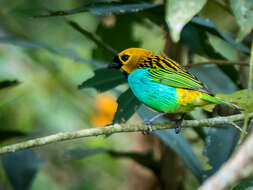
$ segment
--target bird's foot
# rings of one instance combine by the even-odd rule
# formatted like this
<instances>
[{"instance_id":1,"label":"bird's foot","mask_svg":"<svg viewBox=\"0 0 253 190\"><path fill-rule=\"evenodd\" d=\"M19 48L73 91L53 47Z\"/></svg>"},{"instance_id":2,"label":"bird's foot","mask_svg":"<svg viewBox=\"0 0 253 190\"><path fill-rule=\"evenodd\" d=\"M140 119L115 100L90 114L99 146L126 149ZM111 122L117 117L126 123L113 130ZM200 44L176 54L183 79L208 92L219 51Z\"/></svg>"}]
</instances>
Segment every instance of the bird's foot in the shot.
<instances>
[{"instance_id":1,"label":"bird's foot","mask_svg":"<svg viewBox=\"0 0 253 190\"><path fill-rule=\"evenodd\" d=\"M166 113L160 113L156 115L149 120L148 121L144 121L144 123L148 126L148 130L147 131L143 131L144 136L145 134L149 134L153 132L152 126L152 122L158 118L162 116L166 115Z\"/></svg>"},{"instance_id":2,"label":"bird's foot","mask_svg":"<svg viewBox=\"0 0 253 190\"><path fill-rule=\"evenodd\" d=\"M177 127L175 129L175 133L178 134L179 134L181 130L181 126L182 120L178 119L177 121L176 119L176 123Z\"/></svg>"},{"instance_id":3,"label":"bird's foot","mask_svg":"<svg viewBox=\"0 0 253 190\"><path fill-rule=\"evenodd\" d=\"M177 127L175 129L175 133L178 134L180 133L181 129L181 125L184 118L185 114L183 114L180 119L177 119L176 122Z\"/></svg>"},{"instance_id":4,"label":"bird's foot","mask_svg":"<svg viewBox=\"0 0 253 190\"><path fill-rule=\"evenodd\" d=\"M153 132L152 125L152 121L148 120L150 121L144 121L144 124L146 124L148 128L147 130L142 132L144 134L142 135L147 135Z\"/></svg>"}]
</instances>

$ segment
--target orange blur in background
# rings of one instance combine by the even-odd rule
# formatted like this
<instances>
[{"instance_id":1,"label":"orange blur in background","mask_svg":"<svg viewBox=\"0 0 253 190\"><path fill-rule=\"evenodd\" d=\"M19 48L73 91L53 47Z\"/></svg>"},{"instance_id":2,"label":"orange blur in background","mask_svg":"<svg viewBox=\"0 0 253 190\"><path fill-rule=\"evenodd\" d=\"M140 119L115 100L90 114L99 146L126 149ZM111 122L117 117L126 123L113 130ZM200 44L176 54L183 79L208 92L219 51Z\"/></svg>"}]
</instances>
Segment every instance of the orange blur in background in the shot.
<instances>
[{"instance_id":1,"label":"orange blur in background","mask_svg":"<svg viewBox=\"0 0 253 190\"><path fill-rule=\"evenodd\" d=\"M95 112L93 115L91 120L94 127L101 127L112 123L112 121L118 105L117 104L116 99L113 95L107 94L98 94L95 100Z\"/></svg>"}]
</instances>

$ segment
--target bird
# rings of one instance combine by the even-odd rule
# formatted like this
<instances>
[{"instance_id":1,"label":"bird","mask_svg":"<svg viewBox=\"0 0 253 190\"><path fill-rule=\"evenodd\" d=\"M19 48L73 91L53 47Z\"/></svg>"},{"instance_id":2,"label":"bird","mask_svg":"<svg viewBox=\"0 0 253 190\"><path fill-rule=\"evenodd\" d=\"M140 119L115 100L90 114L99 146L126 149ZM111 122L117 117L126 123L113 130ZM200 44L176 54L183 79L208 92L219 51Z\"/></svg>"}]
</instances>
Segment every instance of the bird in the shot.
<instances>
[{"instance_id":1,"label":"bird","mask_svg":"<svg viewBox=\"0 0 253 190\"><path fill-rule=\"evenodd\" d=\"M182 116L176 120L176 125L175 132L179 133L181 129L181 124L184 118L185 114L191 111L196 107L204 106L210 104L221 104L236 110L242 110L240 107L217 97L208 89L206 85L199 80L196 76L192 74L186 69L176 62L169 58L155 53L149 50L138 48L129 48L120 52L114 57L113 62L109 63L108 68L113 69L120 69L126 77L131 90L138 100L148 107L158 112L158 114L145 123L148 125L148 132L152 132L152 122L156 119L166 114L178 114Z\"/></svg>"}]
</instances>

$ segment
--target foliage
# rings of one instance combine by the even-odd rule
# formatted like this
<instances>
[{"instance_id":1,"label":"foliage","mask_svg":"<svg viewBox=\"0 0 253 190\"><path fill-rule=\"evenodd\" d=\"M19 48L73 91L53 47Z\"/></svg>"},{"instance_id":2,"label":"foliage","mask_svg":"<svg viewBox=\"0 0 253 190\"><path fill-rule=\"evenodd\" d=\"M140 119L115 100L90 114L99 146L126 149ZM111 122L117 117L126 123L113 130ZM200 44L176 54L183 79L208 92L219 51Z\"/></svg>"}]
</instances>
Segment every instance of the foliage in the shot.
<instances>
[{"instance_id":1,"label":"foliage","mask_svg":"<svg viewBox=\"0 0 253 190\"><path fill-rule=\"evenodd\" d=\"M20 190L24 190L29 189L34 178L36 174L39 170L41 166L41 162L42 162L33 151L29 150L23 150L25 151L21 151L11 154L2 156L2 160L3 166L7 174L11 184L13 185L14 189ZM22 164L19 163L22 162Z\"/></svg>"},{"instance_id":2,"label":"foliage","mask_svg":"<svg viewBox=\"0 0 253 190\"><path fill-rule=\"evenodd\" d=\"M1 1L0 42L0 121L1 143L8 143L27 138L44 135L54 132L79 129L84 126L91 127L92 119L97 116L94 100L98 92L104 92L117 97L118 107L112 123L126 122L131 118L132 122L141 122L152 117L155 113L141 105L127 86L127 81L120 71L110 70L106 68L117 52L129 47L141 47L176 58L184 65L208 60L213 64L191 68L190 71L198 76L218 96L252 112L252 98L248 100L248 91L243 89L247 87L248 67L233 65L215 65L215 60L249 61L250 45L252 38L253 17L252 12L253 2L249 0L211 1L201 0L195 1L191 0L143 1L136 0L116 1L109 0L89 1L56 1L52 2L34 1L11 1ZM128 158L153 171L161 184L166 183L160 174L165 157L162 153L159 159L154 158L155 152L133 152L131 148L137 139L123 136L66 143L62 145L56 145L34 151L28 150L1 157L3 166L0 171L0 189L2 185L10 189L10 183L14 189L113 189L126 188L126 184L122 184L129 167L128 163L118 161L117 158ZM180 159L189 171L185 180L180 181L185 188L192 185L189 179L194 178L198 185L219 169L221 165L229 159L238 143L239 131L229 124L218 128L195 130L186 130L177 136L172 130L154 132L166 148L170 148ZM225 115L234 114L219 105L209 113L198 109L186 116L193 119L205 118L221 114ZM237 185L234 189L246 189L252 186L252 180ZM76 157L80 159L63 163L66 156ZM168 174L176 176L176 172L168 169ZM49 165L41 169L42 161ZM67 147L73 151L61 151ZM132 117L137 110L138 117ZM165 118L157 121L166 122ZM59 176L66 180L58 180ZM125 169L119 169L123 164Z\"/></svg>"},{"instance_id":3,"label":"foliage","mask_svg":"<svg viewBox=\"0 0 253 190\"><path fill-rule=\"evenodd\" d=\"M252 2L250 0L246 0L240 1L231 0L231 7L237 21L240 27L240 31L238 35L237 39L241 41L245 36L251 32L253 25L253 14L252 10L253 6Z\"/></svg>"}]
</instances>

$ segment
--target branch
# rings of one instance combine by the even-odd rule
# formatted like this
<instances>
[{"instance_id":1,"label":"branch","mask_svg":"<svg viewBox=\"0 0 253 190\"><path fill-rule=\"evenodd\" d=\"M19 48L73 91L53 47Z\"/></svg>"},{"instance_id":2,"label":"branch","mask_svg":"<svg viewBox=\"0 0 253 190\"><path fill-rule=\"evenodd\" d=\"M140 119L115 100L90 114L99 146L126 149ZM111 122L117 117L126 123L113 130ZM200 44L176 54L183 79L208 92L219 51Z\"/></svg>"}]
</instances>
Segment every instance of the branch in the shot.
<instances>
[{"instance_id":1,"label":"branch","mask_svg":"<svg viewBox=\"0 0 253 190\"><path fill-rule=\"evenodd\" d=\"M233 185L245 179L246 179L253 174L253 153L252 149L253 145L253 131L250 136L246 139L245 143L241 145L240 149L236 152L233 157L228 160L218 172L207 180L199 189L200 190L223 190L228 189Z\"/></svg>"},{"instance_id":2,"label":"branch","mask_svg":"<svg viewBox=\"0 0 253 190\"><path fill-rule=\"evenodd\" d=\"M79 131L59 133L52 135L31 140L11 145L4 146L0 148L0 155L13 152L20 150L36 147L56 142L70 140L79 138L84 137L96 136L101 135L105 135L107 136L116 133L128 132L132 132L147 131L148 129L147 125L139 124L115 124L104 127L79 130ZM244 114L238 114L233 116L221 117L217 117L208 119L198 120L187 120L183 121L182 126L183 128L196 127L210 127L214 125L220 125L233 122L240 121L244 119ZM152 126L153 130L157 130L175 128L176 126L175 122L170 122L166 123L157 123ZM248 118L253 118L253 112L248 114Z\"/></svg>"},{"instance_id":3,"label":"branch","mask_svg":"<svg viewBox=\"0 0 253 190\"><path fill-rule=\"evenodd\" d=\"M251 92L253 80L253 41L251 45L251 49L250 66L249 71L248 88L248 92L246 105L245 116L244 122L241 135L240 134L239 145L242 142L246 135L246 132L249 120L248 114L250 107L250 101L249 101L251 96Z\"/></svg>"},{"instance_id":4,"label":"branch","mask_svg":"<svg viewBox=\"0 0 253 190\"><path fill-rule=\"evenodd\" d=\"M97 36L96 36L90 32L89 32L80 26L80 25L73 21L69 20L65 18L65 22L75 29L77 31L83 35L88 38L92 41L98 46L100 46L113 55L116 55L117 53L117 51L115 50L110 46L97 38Z\"/></svg>"},{"instance_id":5,"label":"branch","mask_svg":"<svg viewBox=\"0 0 253 190\"><path fill-rule=\"evenodd\" d=\"M245 66L249 66L249 63L248 62L240 61L233 61L217 60L207 60L209 61L198 62L193 64L189 64L185 66L188 67L193 67L205 65L209 64L224 65L236 65Z\"/></svg>"}]
</instances>

